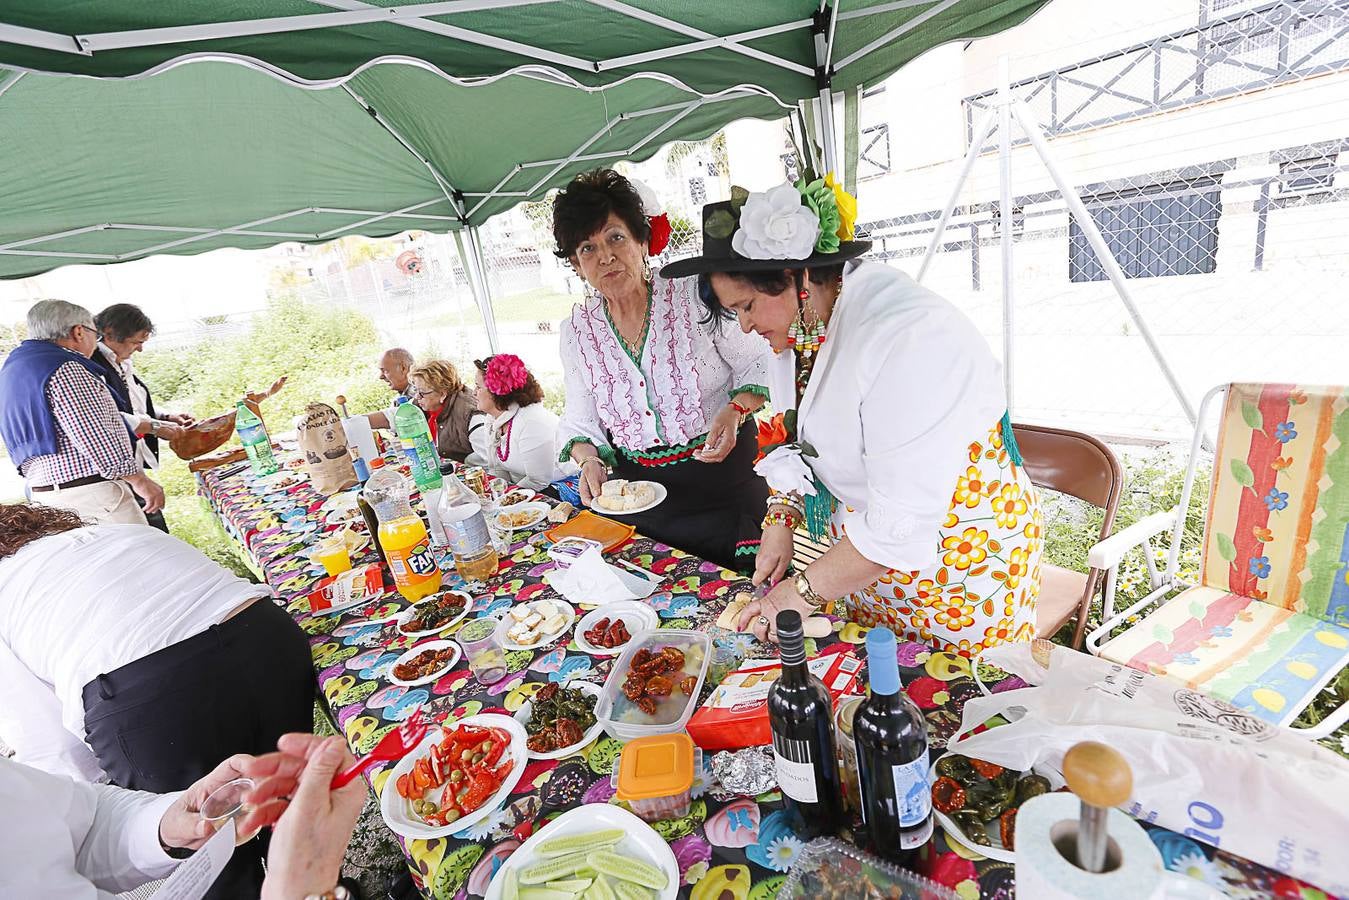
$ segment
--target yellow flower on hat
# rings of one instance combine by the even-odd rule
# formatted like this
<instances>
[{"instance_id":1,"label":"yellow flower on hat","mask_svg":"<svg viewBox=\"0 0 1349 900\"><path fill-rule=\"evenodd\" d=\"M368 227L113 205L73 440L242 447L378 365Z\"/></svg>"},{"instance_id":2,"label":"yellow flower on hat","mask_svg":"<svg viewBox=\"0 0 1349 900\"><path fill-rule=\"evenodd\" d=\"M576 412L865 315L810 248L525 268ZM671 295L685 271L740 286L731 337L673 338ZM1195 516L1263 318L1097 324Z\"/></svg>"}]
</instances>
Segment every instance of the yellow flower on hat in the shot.
<instances>
[{"instance_id":1,"label":"yellow flower on hat","mask_svg":"<svg viewBox=\"0 0 1349 900\"><path fill-rule=\"evenodd\" d=\"M839 213L840 225L837 234L840 240L853 240L855 236L855 224L857 217L857 201L855 197L847 192L835 179L833 173L829 173L825 179L825 185L832 189Z\"/></svg>"}]
</instances>

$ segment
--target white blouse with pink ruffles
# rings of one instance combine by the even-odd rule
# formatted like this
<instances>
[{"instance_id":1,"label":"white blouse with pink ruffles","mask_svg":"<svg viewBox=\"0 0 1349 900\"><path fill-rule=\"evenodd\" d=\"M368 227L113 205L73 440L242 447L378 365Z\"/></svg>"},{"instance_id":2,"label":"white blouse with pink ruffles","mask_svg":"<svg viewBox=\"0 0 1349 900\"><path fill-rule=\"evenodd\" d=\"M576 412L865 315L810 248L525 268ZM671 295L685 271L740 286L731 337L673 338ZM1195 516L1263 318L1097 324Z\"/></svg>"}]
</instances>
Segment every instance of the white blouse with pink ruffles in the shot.
<instances>
[{"instance_id":1,"label":"white blouse with pink ruffles","mask_svg":"<svg viewBox=\"0 0 1349 900\"><path fill-rule=\"evenodd\" d=\"M734 321L705 322L706 309L696 296L696 278L670 280L653 276L651 308L638 365L619 340L601 296L591 296L573 308L570 319L562 324L561 353L565 376L566 407L558 429L559 449L565 454L578 439L604 449L611 446L639 452L658 446L681 446L706 434L711 420L735 394L747 388L766 395L766 365L773 354L767 342L757 334L744 334Z\"/></svg>"}]
</instances>

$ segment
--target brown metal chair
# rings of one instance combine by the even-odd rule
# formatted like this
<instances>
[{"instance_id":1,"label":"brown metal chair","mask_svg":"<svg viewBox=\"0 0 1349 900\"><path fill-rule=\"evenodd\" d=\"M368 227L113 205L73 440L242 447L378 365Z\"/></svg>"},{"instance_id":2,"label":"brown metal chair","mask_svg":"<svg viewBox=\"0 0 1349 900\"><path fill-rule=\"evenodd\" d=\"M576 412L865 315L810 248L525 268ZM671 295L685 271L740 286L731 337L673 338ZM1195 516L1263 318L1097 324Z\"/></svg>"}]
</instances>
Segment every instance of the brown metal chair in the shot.
<instances>
[{"instance_id":1,"label":"brown metal chair","mask_svg":"<svg viewBox=\"0 0 1349 900\"><path fill-rule=\"evenodd\" d=\"M1013 429L1027 471L1036 486L1075 497L1104 510L1099 541L1111 535L1123 486L1122 468L1112 451L1098 439L1083 433L1041 426L1014 424ZM1090 568L1084 573L1043 562L1042 582L1037 609L1037 636L1050 639L1067 621L1077 617L1071 647L1082 647L1090 602L1101 587L1105 569Z\"/></svg>"}]
</instances>

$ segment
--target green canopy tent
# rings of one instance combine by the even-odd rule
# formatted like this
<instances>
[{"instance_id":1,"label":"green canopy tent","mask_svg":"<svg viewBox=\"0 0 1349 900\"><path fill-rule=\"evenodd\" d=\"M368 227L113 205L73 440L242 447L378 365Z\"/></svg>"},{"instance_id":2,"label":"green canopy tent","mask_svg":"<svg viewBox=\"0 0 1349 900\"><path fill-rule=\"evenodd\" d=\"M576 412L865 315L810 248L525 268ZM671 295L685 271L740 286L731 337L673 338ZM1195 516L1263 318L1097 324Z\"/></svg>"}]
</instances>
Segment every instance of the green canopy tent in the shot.
<instances>
[{"instance_id":1,"label":"green canopy tent","mask_svg":"<svg viewBox=\"0 0 1349 900\"><path fill-rule=\"evenodd\" d=\"M150 4L125 0L9 0L0 11L0 186L0 277L21 277L73 262L107 263L159 253L195 253L219 247L260 247L287 240L322 241L353 232L377 237L413 228L466 231L468 250L462 254L490 324L476 225L517 203L536 198L597 163L645 159L667 142L703 138L736 118L779 118L800 101L814 101L825 166L838 169L832 117L834 91L878 82L923 51L942 43L994 33L1026 19L1048 0L741 0L735 3L637 0L462 0L394 7L354 0L166 0Z\"/></svg>"}]
</instances>

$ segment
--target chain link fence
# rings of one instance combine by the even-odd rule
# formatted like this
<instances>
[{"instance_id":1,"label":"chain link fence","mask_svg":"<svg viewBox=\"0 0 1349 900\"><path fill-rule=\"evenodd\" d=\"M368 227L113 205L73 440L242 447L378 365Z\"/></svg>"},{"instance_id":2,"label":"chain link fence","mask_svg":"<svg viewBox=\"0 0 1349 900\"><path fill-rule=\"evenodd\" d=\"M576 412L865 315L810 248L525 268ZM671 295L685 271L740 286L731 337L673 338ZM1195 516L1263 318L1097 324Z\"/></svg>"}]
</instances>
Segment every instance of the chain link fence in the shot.
<instances>
[{"instance_id":1,"label":"chain link fence","mask_svg":"<svg viewBox=\"0 0 1349 900\"><path fill-rule=\"evenodd\" d=\"M942 195L954 190L961 157L987 115L994 123L965 184L924 282L972 314L995 347L1003 345L1003 273L1011 277L1015 412L1019 419L1072 426L1107 434L1173 437L1191 426L1097 253L1023 126L1014 119L1009 134L1012 252L1006 267L1001 253L1000 146L994 53L1007 53L1013 72L1044 66L1013 81L1010 90L1117 261L1127 293L1192 403L1211 385L1230 380L1329 382L1343 381L1342 348L1349 333L1343 286L1349 271L1349 95L1349 3L1344 0L1215 0L1143 4L1117 22L1101 21L1098 7L1068 0L1048 7L1034 24L1044 33L1057 21L1079 41L1050 51L1014 31L988 51L969 50L947 65L964 82L988 87L960 99L961 154L907 171L890 170L871 183L895 182L887 197L934 192L911 189L918 180L940 183ZM915 273L941 214L940 202L918 207L902 201L868 204L866 181L860 192L876 256ZM1155 12L1154 33L1085 59L1074 47L1099 45L1109 31L1145 33L1139 13ZM1033 58L1015 55L1029 45Z\"/></svg>"}]
</instances>

